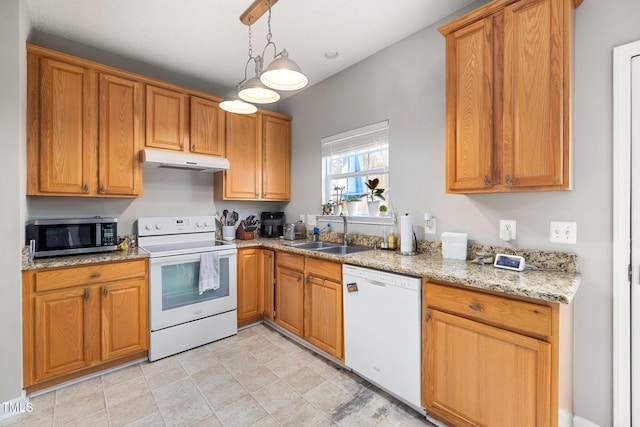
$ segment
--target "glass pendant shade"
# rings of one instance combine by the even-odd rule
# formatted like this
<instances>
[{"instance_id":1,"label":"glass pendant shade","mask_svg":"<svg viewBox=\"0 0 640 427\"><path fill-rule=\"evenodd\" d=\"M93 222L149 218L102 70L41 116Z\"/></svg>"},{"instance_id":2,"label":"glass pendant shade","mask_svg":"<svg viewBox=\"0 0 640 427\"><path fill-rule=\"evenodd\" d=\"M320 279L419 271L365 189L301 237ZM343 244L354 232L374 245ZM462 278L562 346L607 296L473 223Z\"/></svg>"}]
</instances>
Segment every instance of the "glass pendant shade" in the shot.
<instances>
[{"instance_id":1,"label":"glass pendant shade","mask_svg":"<svg viewBox=\"0 0 640 427\"><path fill-rule=\"evenodd\" d=\"M230 92L226 95L224 100L220 104L220 108L226 111L238 114L251 114L257 112L257 107L254 105L246 102L241 99L238 94L236 90Z\"/></svg>"},{"instance_id":2,"label":"glass pendant shade","mask_svg":"<svg viewBox=\"0 0 640 427\"><path fill-rule=\"evenodd\" d=\"M263 104L276 102L280 99L280 95L276 92L266 87L261 82L257 76L248 80L241 88L238 93L239 97L243 100L247 102Z\"/></svg>"},{"instance_id":3,"label":"glass pendant shade","mask_svg":"<svg viewBox=\"0 0 640 427\"><path fill-rule=\"evenodd\" d=\"M293 60L289 59L287 51L283 50L280 57L271 62L261 75L259 80L266 86L278 90L289 91L304 88L308 83L308 79L302 72L299 66Z\"/></svg>"}]
</instances>

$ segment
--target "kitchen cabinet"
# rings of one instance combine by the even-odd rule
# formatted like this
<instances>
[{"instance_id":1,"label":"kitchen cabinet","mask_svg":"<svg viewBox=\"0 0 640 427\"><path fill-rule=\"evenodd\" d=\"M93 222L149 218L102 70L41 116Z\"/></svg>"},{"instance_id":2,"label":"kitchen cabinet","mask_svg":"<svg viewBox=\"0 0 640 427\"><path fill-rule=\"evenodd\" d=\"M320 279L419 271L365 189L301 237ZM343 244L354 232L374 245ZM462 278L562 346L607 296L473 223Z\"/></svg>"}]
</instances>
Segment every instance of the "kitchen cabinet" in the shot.
<instances>
[{"instance_id":1,"label":"kitchen cabinet","mask_svg":"<svg viewBox=\"0 0 640 427\"><path fill-rule=\"evenodd\" d=\"M146 260L135 260L76 267L70 267L23 271L23 364L24 386L31 392L122 363L146 357L148 348L148 289Z\"/></svg>"},{"instance_id":2,"label":"kitchen cabinet","mask_svg":"<svg viewBox=\"0 0 640 427\"><path fill-rule=\"evenodd\" d=\"M305 295L304 338L315 346L339 359L343 359L344 353L342 274L341 264L314 258L308 257L306 261Z\"/></svg>"},{"instance_id":3,"label":"kitchen cabinet","mask_svg":"<svg viewBox=\"0 0 640 427\"><path fill-rule=\"evenodd\" d=\"M275 308L275 322L279 325L300 337L304 337L304 269L305 257L301 255L290 254L278 251L276 265Z\"/></svg>"},{"instance_id":4,"label":"kitchen cabinet","mask_svg":"<svg viewBox=\"0 0 640 427\"><path fill-rule=\"evenodd\" d=\"M261 288L262 314L264 318L272 321L274 320L275 302L274 288L275 278L275 251L267 249L261 249L261 262L260 266L261 270Z\"/></svg>"},{"instance_id":5,"label":"kitchen cabinet","mask_svg":"<svg viewBox=\"0 0 640 427\"><path fill-rule=\"evenodd\" d=\"M473 193L568 190L570 186L570 133L572 0L498 0L489 3L438 29L446 38L447 119L446 156L447 173L446 188L448 193Z\"/></svg>"},{"instance_id":6,"label":"kitchen cabinet","mask_svg":"<svg viewBox=\"0 0 640 427\"><path fill-rule=\"evenodd\" d=\"M141 83L124 75L93 68L87 62L65 55L28 45L27 66L27 195L123 197L140 197L142 192L142 174L139 157L144 135L142 131L144 95Z\"/></svg>"},{"instance_id":7,"label":"kitchen cabinet","mask_svg":"<svg viewBox=\"0 0 640 427\"><path fill-rule=\"evenodd\" d=\"M214 180L214 195L215 199L232 200L265 200L288 201L290 197L290 117L266 111L261 110L254 114L248 115L226 114L226 136L225 149L226 155L231 165L229 169L216 174Z\"/></svg>"},{"instance_id":8,"label":"kitchen cabinet","mask_svg":"<svg viewBox=\"0 0 640 427\"><path fill-rule=\"evenodd\" d=\"M238 301L237 308L238 326L242 327L260 320L262 316L260 300L261 271L260 266L261 260L261 249L257 248L245 248L238 250L237 263L237 271Z\"/></svg>"},{"instance_id":9,"label":"kitchen cabinet","mask_svg":"<svg viewBox=\"0 0 640 427\"><path fill-rule=\"evenodd\" d=\"M218 98L191 95L184 90L161 87L147 84L146 91L147 102L146 107L146 146L161 149L224 157L225 113L219 106Z\"/></svg>"},{"instance_id":10,"label":"kitchen cabinet","mask_svg":"<svg viewBox=\"0 0 640 427\"><path fill-rule=\"evenodd\" d=\"M572 379L559 381L560 349L560 317L558 304L516 299L466 289L447 284L437 284L425 280L423 288L423 366L422 402L429 414L447 423L462 426L494 425L499 426L522 426L557 425L560 395L563 407L572 409L572 397L566 393L572 386Z\"/></svg>"},{"instance_id":11,"label":"kitchen cabinet","mask_svg":"<svg viewBox=\"0 0 640 427\"><path fill-rule=\"evenodd\" d=\"M342 279L341 264L310 257L282 252L278 252L276 264L276 299L275 322L279 325L302 338L327 353L339 359L344 358L342 300Z\"/></svg>"}]
</instances>

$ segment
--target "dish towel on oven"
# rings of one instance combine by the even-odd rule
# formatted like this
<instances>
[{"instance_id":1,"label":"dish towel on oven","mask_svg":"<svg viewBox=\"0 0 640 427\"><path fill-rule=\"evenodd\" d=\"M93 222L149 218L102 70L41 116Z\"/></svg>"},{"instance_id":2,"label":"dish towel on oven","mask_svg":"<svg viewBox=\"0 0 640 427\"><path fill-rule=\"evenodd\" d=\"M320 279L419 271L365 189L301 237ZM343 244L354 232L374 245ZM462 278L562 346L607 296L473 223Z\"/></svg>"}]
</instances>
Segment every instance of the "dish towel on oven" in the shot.
<instances>
[{"instance_id":1,"label":"dish towel on oven","mask_svg":"<svg viewBox=\"0 0 640 427\"><path fill-rule=\"evenodd\" d=\"M213 251L200 254L199 288L199 295L208 290L216 290L220 288L219 277L219 259L217 251Z\"/></svg>"}]
</instances>

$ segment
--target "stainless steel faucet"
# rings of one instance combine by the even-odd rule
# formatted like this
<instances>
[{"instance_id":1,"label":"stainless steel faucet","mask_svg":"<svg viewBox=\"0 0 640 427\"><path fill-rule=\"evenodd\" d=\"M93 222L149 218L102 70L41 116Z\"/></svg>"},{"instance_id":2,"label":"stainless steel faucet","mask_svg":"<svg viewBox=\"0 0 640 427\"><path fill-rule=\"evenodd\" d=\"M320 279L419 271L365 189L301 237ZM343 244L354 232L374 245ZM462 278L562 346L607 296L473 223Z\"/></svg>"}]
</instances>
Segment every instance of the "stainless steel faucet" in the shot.
<instances>
[{"instance_id":1,"label":"stainless steel faucet","mask_svg":"<svg viewBox=\"0 0 640 427\"><path fill-rule=\"evenodd\" d=\"M347 223L347 216L343 214L340 215L342 215L343 223L343 245L348 247L350 238L349 237Z\"/></svg>"}]
</instances>

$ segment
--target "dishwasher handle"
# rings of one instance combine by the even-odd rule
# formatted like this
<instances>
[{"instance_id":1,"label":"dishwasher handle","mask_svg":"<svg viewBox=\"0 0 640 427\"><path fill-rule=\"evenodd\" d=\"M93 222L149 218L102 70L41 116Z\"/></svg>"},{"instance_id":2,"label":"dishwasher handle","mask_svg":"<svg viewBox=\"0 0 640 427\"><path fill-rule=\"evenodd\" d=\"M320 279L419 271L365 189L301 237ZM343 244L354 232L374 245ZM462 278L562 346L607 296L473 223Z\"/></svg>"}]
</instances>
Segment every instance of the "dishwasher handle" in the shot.
<instances>
[{"instance_id":1,"label":"dishwasher handle","mask_svg":"<svg viewBox=\"0 0 640 427\"><path fill-rule=\"evenodd\" d=\"M375 280L370 279L366 279L368 285L369 284L381 287L386 287L386 284L383 282Z\"/></svg>"}]
</instances>

